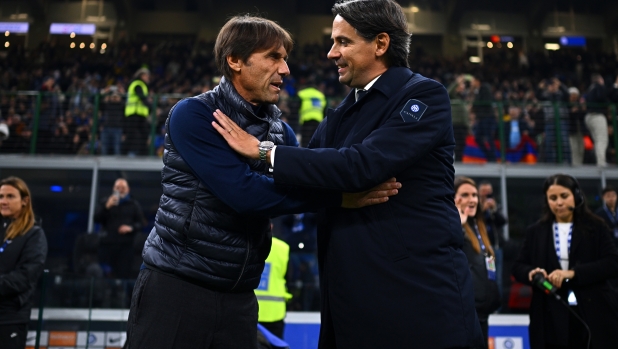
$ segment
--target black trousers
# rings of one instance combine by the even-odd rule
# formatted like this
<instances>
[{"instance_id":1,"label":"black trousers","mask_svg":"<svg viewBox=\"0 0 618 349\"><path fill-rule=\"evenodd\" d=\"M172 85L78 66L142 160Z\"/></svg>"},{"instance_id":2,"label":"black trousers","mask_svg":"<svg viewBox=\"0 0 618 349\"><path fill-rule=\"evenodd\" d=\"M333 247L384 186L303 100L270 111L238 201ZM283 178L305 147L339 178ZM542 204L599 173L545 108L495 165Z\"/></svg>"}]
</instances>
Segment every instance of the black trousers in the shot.
<instances>
[{"instance_id":1,"label":"black trousers","mask_svg":"<svg viewBox=\"0 0 618 349\"><path fill-rule=\"evenodd\" d=\"M5 349L24 349L26 344L27 336L27 323L21 324L4 324L0 325L0 348Z\"/></svg>"},{"instance_id":2,"label":"black trousers","mask_svg":"<svg viewBox=\"0 0 618 349\"><path fill-rule=\"evenodd\" d=\"M258 307L254 292L231 293L217 292L165 274L154 270L144 269L140 273L136 282L132 298L128 322L126 349L147 349L166 348L191 349L195 348L206 349L257 349L257 329Z\"/></svg>"}]
</instances>

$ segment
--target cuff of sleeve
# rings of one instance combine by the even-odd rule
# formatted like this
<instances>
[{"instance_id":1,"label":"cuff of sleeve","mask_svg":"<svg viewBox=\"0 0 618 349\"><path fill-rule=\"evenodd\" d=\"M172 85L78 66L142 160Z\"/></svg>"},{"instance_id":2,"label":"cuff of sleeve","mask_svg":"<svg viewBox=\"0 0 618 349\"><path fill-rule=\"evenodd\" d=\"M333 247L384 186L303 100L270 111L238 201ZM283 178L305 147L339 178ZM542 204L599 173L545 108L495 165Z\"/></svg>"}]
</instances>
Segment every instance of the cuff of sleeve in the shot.
<instances>
[{"instance_id":1,"label":"cuff of sleeve","mask_svg":"<svg viewBox=\"0 0 618 349\"><path fill-rule=\"evenodd\" d=\"M277 147L276 145L271 149L270 156L271 168L274 168L275 152Z\"/></svg>"}]
</instances>

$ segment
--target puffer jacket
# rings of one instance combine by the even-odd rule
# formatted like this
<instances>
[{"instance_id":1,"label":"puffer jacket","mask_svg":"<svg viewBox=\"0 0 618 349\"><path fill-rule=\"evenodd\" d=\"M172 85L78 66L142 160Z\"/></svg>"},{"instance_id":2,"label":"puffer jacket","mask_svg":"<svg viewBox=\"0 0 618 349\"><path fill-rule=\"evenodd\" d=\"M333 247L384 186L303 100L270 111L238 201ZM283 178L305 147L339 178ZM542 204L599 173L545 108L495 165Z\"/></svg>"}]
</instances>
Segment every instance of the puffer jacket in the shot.
<instances>
[{"instance_id":1,"label":"puffer jacket","mask_svg":"<svg viewBox=\"0 0 618 349\"><path fill-rule=\"evenodd\" d=\"M162 195L154 226L144 246L143 257L146 266L161 271L214 290L226 292L241 292L255 289L259 283L265 260L269 254L271 241L269 217L257 216L238 213L215 196L193 173L176 149L168 132L165 137L162 176ZM281 113L275 105L265 105L265 117L256 117L250 104L243 99L228 80L222 78L220 84L212 90L192 98L202 102L211 111L220 109L246 131L260 140L269 140L277 144L284 144L283 125L279 119ZM262 161L246 160L253 171L267 173L267 165ZM165 126L170 126L168 117Z\"/></svg>"}]
</instances>

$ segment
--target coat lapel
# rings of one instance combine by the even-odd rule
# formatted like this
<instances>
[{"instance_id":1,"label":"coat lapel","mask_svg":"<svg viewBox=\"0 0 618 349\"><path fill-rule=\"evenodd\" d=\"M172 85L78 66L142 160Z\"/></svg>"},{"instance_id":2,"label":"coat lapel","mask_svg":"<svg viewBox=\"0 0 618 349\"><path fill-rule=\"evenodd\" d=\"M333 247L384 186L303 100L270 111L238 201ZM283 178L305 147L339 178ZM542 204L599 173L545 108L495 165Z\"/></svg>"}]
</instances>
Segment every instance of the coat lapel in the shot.
<instances>
[{"instance_id":1,"label":"coat lapel","mask_svg":"<svg viewBox=\"0 0 618 349\"><path fill-rule=\"evenodd\" d=\"M543 230L547 233L544 239L543 238L543 243L545 246L543 250L545 250L547 254L548 268L547 269L548 275L552 271L556 269L562 269L557 256L554 239L554 232L553 223L547 223Z\"/></svg>"}]
</instances>

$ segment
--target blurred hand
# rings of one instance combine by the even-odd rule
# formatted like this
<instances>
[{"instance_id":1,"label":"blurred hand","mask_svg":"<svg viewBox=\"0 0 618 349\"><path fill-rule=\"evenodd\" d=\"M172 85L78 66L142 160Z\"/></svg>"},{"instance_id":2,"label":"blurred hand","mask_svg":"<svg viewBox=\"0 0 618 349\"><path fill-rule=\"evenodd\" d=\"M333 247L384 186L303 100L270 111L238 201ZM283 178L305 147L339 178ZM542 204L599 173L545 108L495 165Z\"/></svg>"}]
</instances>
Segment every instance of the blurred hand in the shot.
<instances>
[{"instance_id":1,"label":"blurred hand","mask_svg":"<svg viewBox=\"0 0 618 349\"><path fill-rule=\"evenodd\" d=\"M533 282L532 281L532 280L535 274L540 273L546 278L547 278L547 274L545 270L541 268L535 268L529 272L529 281Z\"/></svg>"},{"instance_id":2,"label":"blurred hand","mask_svg":"<svg viewBox=\"0 0 618 349\"><path fill-rule=\"evenodd\" d=\"M495 199L491 198L486 198L484 201L483 207L483 211L488 211L486 210L492 211L492 212L496 210L497 206Z\"/></svg>"},{"instance_id":3,"label":"blurred hand","mask_svg":"<svg viewBox=\"0 0 618 349\"><path fill-rule=\"evenodd\" d=\"M395 178L391 178L385 182L367 191L356 193L343 193L341 208L359 208L372 205L383 203L388 201L390 196L398 195L398 189L401 188L401 183L397 182Z\"/></svg>"},{"instance_id":4,"label":"blurred hand","mask_svg":"<svg viewBox=\"0 0 618 349\"><path fill-rule=\"evenodd\" d=\"M114 206L118 205L119 201L119 197L116 195L111 195L108 199L105 205L106 208L109 209Z\"/></svg>"},{"instance_id":5,"label":"blurred hand","mask_svg":"<svg viewBox=\"0 0 618 349\"><path fill-rule=\"evenodd\" d=\"M562 282L566 279L572 279L574 276L574 271L572 270L563 270L559 269L554 271L547 276L548 281L549 281L555 286L560 289L562 285Z\"/></svg>"},{"instance_id":6,"label":"blurred hand","mask_svg":"<svg viewBox=\"0 0 618 349\"><path fill-rule=\"evenodd\" d=\"M118 233L123 235L129 233L131 233L133 231L133 227L128 225L121 225L118 230Z\"/></svg>"}]
</instances>

